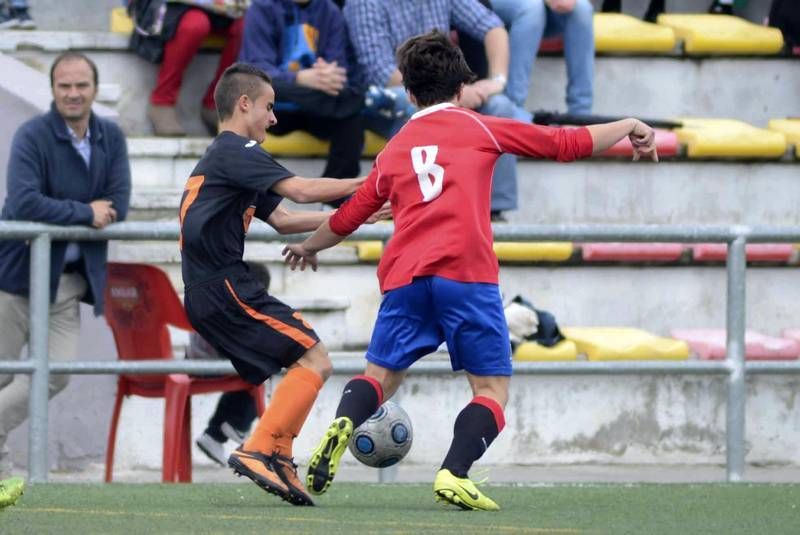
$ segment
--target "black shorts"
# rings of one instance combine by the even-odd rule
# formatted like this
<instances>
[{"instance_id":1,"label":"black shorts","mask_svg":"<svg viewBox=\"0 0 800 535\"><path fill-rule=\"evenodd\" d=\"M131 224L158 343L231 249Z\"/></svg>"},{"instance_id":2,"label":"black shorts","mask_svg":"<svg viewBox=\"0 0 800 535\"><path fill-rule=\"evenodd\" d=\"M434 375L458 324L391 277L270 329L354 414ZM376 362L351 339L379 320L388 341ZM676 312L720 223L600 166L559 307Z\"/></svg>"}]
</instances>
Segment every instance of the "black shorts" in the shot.
<instances>
[{"instance_id":1,"label":"black shorts","mask_svg":"<svg viewBox=\"0 0 800 535\"><path fill-rule=\"evenodd\" d=\"M291 366L307 351L319 342L319 338L309 323L295 310L267 293L262 283L254 278L244 269L234 268L202 282L187 286L185 294L185 306L189 320L197 332L223 356L229 358L240 376L249 383L259 384L282 369Z\"/></svg>"}]
</instances>

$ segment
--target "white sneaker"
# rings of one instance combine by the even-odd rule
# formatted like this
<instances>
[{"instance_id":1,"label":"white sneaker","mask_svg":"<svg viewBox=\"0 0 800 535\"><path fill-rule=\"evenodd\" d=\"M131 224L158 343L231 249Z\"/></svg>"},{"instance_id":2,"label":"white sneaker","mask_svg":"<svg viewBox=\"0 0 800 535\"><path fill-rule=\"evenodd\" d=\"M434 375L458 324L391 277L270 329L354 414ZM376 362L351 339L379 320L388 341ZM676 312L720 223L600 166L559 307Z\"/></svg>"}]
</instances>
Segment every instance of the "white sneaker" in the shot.
<instances>
[{"instance_id":1,"label":"white sneaker","mask_svg":"<svg viewBox=\"0 0 800 535\"><path fill-rule=\"evenodd\" d=\"M247 437L247 433L240 432L227 422L223 422L220 427L221 432L230 440L239 445L243 443Z\"/></svg>"},{"instance_id":2,"label":"white sneaker","mask_svg":"<svg viewBox=\"0 0 800 535\"><path fill-rule=\"evenodd\" d=\"M204 432L196 441L196 444L201 451L213 461L222 466L226 466L227 461L227 457L224 450L223 443L217 441L207 433Z\"/></svg>"}]
</instances>

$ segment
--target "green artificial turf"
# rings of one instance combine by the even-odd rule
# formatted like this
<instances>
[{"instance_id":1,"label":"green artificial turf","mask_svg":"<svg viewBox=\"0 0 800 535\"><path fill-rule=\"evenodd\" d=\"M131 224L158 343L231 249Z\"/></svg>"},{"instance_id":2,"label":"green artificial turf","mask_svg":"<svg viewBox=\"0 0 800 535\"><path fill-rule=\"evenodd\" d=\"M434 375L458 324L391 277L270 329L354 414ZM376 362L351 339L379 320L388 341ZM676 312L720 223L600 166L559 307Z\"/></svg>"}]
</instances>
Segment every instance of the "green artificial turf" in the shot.
<instances>
[{"instance_id":1,"label":"green artificial turf","mask_svg":"<svg viewBox=\"0 0 800 535\"><path fill-rule=\"evenodd\" d=\"M318 498L316 507L292 507L265 493L252 484L118 484L104 485L48 484L29 485L17 505L0 510L0 533L11 535L22 533L220 533L229 534L264 533L320 533L327 534L396 533L478 533L486 535L508 533L755 533L759 534L800 533L800 485L775 485L727 484L498 486L487 486L482 489L502 506L500 512L469 512L444 508L434 502L429 485L336 483L326 496Z\"/></svg>"}]
</instances>

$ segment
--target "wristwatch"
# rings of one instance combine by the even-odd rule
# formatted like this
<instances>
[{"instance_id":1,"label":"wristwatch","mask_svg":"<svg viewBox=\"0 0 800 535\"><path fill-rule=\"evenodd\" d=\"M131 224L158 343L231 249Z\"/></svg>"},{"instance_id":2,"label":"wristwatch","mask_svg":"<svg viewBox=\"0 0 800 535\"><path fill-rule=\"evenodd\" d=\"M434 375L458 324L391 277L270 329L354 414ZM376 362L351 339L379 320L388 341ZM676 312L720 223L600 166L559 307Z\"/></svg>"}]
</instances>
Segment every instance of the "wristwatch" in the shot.
<instances>
[{"instance_id":1,"label":"wristwatch","mask_svg":"<svg viewBox=\"0 0 800 535\"><path fill-rule=\"evenodd\" d=\"M489 79L492 81L497 82L502 86L502 89L504 89L507 83L507 79L506 75L502 74L498 74L493 76Z\"/></svg>"}]
</instances>

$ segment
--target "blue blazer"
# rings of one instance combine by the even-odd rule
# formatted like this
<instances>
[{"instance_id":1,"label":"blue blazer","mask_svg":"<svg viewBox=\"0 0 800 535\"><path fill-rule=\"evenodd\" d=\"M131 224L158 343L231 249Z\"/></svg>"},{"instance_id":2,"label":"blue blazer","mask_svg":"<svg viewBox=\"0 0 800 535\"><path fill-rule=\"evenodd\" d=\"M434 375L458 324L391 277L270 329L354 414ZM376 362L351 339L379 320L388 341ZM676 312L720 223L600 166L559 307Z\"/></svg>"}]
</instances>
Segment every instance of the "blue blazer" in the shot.
<instances>
[{"instance_id":1,"label":"blue blazer","mask_svg":"<svg viewBox=\"0 0 800 535\"><path fill-rule=\"evenodd\" d=\"M93 225L93 213L89 203L98 199L111 199L119 221L124 220L128 210L131 187L131 178L125 136L115 123L98 117L92 112L89 123L91 150L91 159L89 168L72 144L67 125L52 104L49 112L31 119L20 126L13 138L7 172L7 197L0 216L1 221L29 221L61 225ZM0 291L27 296L29 292L30 245L22 241L0 240ZM79 243L83 261L83 270L89 289L83 301L94 304L95 315L103 314L103 295L106 279L107 241L86 241ZM52 245L50 267L50 291L51 303L55 299L60 277L63 271L67 242L54 241Z\"/></svg>"}]
</instances>

